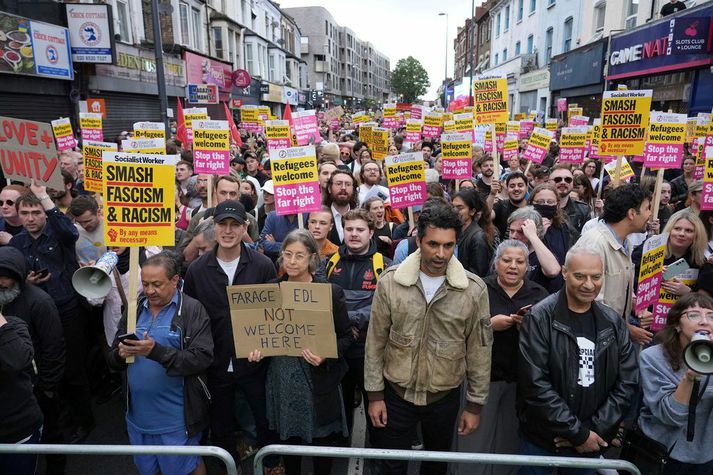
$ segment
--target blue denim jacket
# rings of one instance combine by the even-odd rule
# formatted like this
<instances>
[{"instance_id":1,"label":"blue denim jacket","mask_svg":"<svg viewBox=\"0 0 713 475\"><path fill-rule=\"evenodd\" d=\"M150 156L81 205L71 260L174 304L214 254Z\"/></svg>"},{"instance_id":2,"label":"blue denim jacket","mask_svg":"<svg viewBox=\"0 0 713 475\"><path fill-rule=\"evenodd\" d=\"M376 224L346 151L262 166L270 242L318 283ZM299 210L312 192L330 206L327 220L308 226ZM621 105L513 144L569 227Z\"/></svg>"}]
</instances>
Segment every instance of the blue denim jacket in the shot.
<instances>
[{"instance_id":1,"label":"blue denim jacket","mask_svg":"<svg viewBox=\"0 0 713 475\"><path fill-rule=\"evenodd\" d=\"M51 275L50 280L38 286L51 296L58 308L65 306L77 300L77 295L71 283L72 275L79 267L76 256L75 245L79 235L76 228L70 219L56 207L50 210L46 210L47 222L39 237L35 239L25 230L12 238L10 244L21 251L26 259L28 271L38 271L47 268Z\"/></svg>"}]
</instances>

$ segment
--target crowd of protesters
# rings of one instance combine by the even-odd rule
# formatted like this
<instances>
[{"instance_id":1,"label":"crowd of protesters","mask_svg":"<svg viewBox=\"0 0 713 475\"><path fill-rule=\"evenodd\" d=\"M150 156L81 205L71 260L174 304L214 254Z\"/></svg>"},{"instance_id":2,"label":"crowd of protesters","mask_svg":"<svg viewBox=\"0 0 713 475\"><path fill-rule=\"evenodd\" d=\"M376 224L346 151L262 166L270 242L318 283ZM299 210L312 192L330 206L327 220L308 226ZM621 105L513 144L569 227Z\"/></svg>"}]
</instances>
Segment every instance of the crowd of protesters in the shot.
<instances>
[{"instance_id":1,"label":"crowd of protesters","mask_svg":"<svg viewBox=\"0 0 713 475\"><path fill-rule=\"evenodd\" d=\"M167 154L181 154L176 169L175 246L141 248L136 330L128 335L129 249L111 248L119 257L106 298L85 300L72 286L72 274L81 266L91 265L106 252L101 196L84 192L81 150L60 153L64 190L12 183L0 191L0 443L84 443L97 424L92 407L123 395L126 401L126 429L132 445L216 445L240 462L260 448L273 443L349 446L357 407L364 403L368 446L377 448L616 458L629 432L637 431L669 449L666 474L711 474L713 470L713 383L685 366L681 353L697 331L713 335L713 213L699 209L703 183L692 178L696 158L685 153L682 170L667 170L658 210L652 210L655 180L634 164L636 174L629 184L600 173L601 161L588 159L580 165L559 164L556 140L541 166L516 159L504 164L474 145L471 178L457 181L442 178L439 140L405 142L399 128L390 137L389 153L422 152L429 199L409 212L391 207L385 169L346 114L335 131L321 123L322 142L315 142L323 207L303 216L278 214L265 136L242 131L242 144L232 144L229 176L194 175L191 148L172 137L167 142ZM236 356L226 287L285 281L330 283L338 358L326 358L307 348L299 356L265 357L255 348L247 359ZM661 288L675 300L662 329L652 331L654 309L633 312L643 242L662 231L668 233L664 268L683 259L689 278L665 278ZM135 464L141 475L206 473L206 464L197 456L135 455ZM555 468L464 465L422 462L421 473L555 473ZM35 474L35 455L0 455L0 474ZM299 474L303 461L297 457L267 457L265 474ZM406 474L406 462L386 461L372 466L375 473ZM689 399L695 387L701 396L695 411L695 436L688 441ZM44 463L48 474L65 474L66 456L53 455ZM330 458L312 460L315 474L330 474ZM560 469L559 473L595 473L591 470Z\"/></svg>"}]
</instances>

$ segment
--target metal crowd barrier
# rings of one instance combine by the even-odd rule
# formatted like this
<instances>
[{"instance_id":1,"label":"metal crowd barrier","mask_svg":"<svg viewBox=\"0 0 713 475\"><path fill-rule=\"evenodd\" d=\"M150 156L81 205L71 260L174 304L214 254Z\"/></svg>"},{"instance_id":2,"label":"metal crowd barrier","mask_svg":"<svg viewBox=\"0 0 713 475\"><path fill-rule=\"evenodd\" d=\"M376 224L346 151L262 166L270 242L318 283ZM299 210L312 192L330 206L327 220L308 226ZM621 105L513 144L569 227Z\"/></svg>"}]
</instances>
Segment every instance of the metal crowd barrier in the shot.
<instances>
[{"instance_id":1,"label":"metal crowd barrier","mask_svg":"<svg viewBox=\"0 0 713 475\"><path fill-rule=\"evenodd\" d=\"M380 460L398 460L461 463L486 464L518 466L535 466L598 469L611 469L622 470L635 475L641 475L639 469L628 461L616 460L568 457L532 456L501 454L494 454L424 451L375 449L310 446L270 445L259 450L254 459L254 474L263 474L263 459L267 456L275 455L344 458L360 458Z\"/></svg>"},{"instance_id":2,"label":"metal crowd barrier","mask_svg":"<svg viewBox=\"0 0 713 475\"><path fill-rule=\"evenodd\" d=\"M238 473L235 462L228 452L221 448L212 446L166 446L148 445L144 446L128 445L79 445L57 444L0 444L0 453L16 454L45 454L80 455L163 455L189 456L194 455L219 458L225 465L228 475L237 475Z\"/></svg>"}]
</instances>

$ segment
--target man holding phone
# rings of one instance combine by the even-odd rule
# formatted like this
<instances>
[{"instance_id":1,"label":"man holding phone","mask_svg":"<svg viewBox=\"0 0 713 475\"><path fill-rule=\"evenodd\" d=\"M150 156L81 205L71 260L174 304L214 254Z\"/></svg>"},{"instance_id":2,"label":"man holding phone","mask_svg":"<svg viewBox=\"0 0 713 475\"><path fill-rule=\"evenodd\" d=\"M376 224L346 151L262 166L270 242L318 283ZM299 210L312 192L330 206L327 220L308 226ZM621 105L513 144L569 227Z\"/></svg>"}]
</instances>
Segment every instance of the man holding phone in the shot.
<instances>
[{"instance_id":1,"label":"man holding phone","mask_svg":"<svg viewBox=\"0 0 713 475\"><path fill-rule=\"evenodd\" d=\"M116 338L108 357L109 365L115 369L127 369L128 400L127 429L131 445L199 445L202 432L208 427L208 408L210 397L206 389L205 372L213 360L213 342L208 315L201 303L178 290L179 266L175 259L163 253L148 258L142 266L141 275L144 295L138 302L136 329L135 333L127 333L126 314L120 321ZM205 474L205 466L199 456L175 456L143 455L133 457L141 475L168 474ZM126 366L126 357L136 357L133 364Z\"/></svg>"}]
</instances>

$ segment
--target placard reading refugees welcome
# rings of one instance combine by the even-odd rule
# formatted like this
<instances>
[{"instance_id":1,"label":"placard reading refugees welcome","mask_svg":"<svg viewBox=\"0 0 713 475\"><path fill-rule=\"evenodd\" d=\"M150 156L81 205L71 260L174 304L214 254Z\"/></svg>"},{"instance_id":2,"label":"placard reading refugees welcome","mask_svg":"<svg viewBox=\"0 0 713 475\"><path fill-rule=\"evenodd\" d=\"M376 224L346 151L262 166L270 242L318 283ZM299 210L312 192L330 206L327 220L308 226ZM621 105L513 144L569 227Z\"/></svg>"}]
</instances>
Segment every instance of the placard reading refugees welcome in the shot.
<instances>
[{"instance_id":1,"label":"placard reading refugees welcome","mask_svg":"<svg viewBox=\"0 0 713 475\"><path fill-rule=\"evenodd\" d=\"M276 211L277 215L285 215L311 212L321 210L321 199L315 146L309 146L274 149L270 151L270 156Z\"/></svg>"},{"instance_id":2,"label":"placard reading refugees welcome","mask_svg":"<svg viewBox=\"0 0 713 475\"><path fill-rule=\"evenodd\" d=\"M399 209L423 204L427 198L425 176L425 169L422 152L412 152L398 155L388 155L385 160L385 164L389 191L390 203L392 207Z\"/></svg>"},{"instance_id":3,"label":"placard reading refugees welcome","mask_svg":"<svg viewBox=\"0 0 713 475\"><path fill-rule=\"evenodd\" d=\"M471 134L465 133L457 133L455 134L445 134L441 136L442 170L442 178L447 179L469 179L472 175L472 143Z\"/></svg>"}]
</instances>

